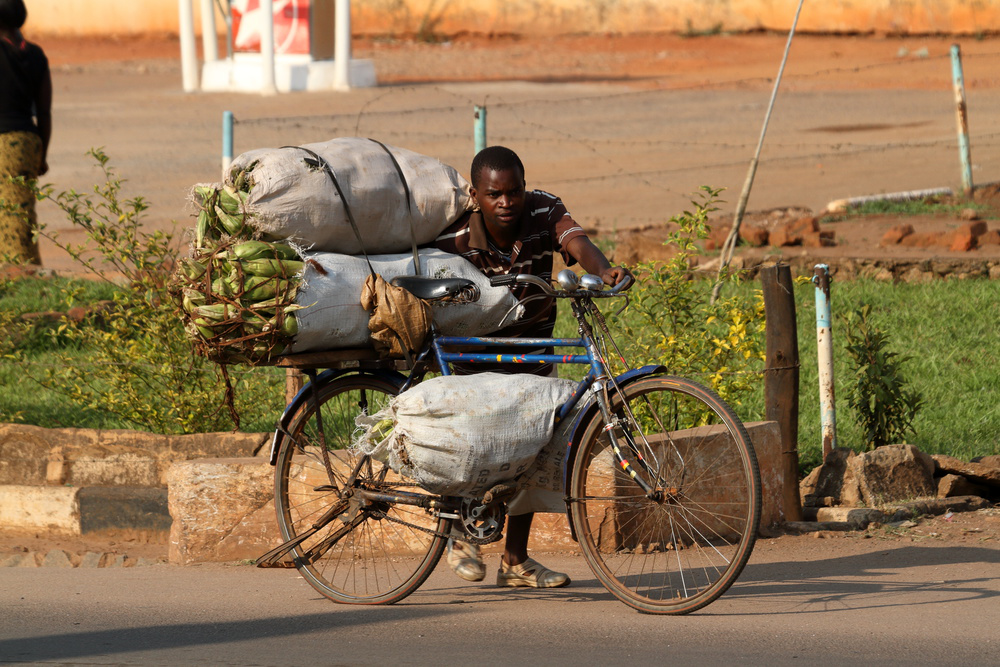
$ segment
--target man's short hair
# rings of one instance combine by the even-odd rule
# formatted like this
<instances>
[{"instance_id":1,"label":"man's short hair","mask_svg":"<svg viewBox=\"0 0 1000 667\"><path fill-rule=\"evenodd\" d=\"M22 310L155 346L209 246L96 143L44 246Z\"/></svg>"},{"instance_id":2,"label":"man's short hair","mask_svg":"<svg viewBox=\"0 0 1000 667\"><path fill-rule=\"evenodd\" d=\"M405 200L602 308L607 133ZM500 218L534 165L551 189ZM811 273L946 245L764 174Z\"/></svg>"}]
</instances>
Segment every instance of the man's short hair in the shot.
<instances>
[{"instance_id":1,"label":"man's short hair","mask_svg":"<svg viewBox=\"0 0 1000 667\"><path fill-rule=\"evenodd\" d=\"M517 168L524 178L524 167L516 153L510 149L502 146L492 146L484 149L475 156L472 163L470 176L473 188L478 188L481 173L483 169L489 169L495 171L500 171Z\"/></svg>"},{"instance_id":2,"label":"man's short hair","mask_svg":"<svg viewBox=\"0 0 1000 667\"><path fill-rule=\"evenodd\" d=\"M0 0L0 28L7 30L20 30L25 23L27 14L26 7L23 0Z\"/></svg>"}]
</instances>

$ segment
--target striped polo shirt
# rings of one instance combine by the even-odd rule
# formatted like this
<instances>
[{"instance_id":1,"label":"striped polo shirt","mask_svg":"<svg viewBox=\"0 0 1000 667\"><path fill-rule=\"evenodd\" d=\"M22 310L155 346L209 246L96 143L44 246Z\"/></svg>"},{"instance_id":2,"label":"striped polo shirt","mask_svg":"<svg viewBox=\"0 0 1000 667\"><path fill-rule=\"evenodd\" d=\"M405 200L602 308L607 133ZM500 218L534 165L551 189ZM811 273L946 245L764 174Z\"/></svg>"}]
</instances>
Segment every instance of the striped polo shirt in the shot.
<instances>
[{"instance_id":1,"label":"striped polo shirt","mask_svg":"<svg viewBox=\"0 0 1000 667\"><path fill-rule=\"evenodd\" d=\"M584 230L572 218L559 198L545 191L531 190L526 193L521 233L508 254L501 251L490 241L480 210L468 213L444 230L432 244L436 248L465 257L488 276L526 273L551 281L554 253L559 251L568 267L577 262L566 250L567 243L574 238L585 235ZM540 298L525 303L525 317L517 323L506 327L493 335L508 336L549 337L552 333L556 315L555 299ZM516 285L510 288L519 300L541 293L538 287L530 285Z\"/></svg>"}]
</instances>

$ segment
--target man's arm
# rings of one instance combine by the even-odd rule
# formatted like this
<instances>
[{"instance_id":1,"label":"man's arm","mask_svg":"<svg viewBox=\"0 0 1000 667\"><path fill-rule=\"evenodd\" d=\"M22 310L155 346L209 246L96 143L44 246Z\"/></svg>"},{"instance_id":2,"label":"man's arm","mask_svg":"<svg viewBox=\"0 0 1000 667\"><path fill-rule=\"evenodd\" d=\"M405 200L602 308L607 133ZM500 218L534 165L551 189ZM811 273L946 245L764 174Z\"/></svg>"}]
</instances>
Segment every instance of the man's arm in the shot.
<instances>
[{"instance_id":1,"label":"man's arm","mask_svg":"<svg viewBox=\"0 0 1000 667\"><path fill-rule=\"evenodd\" d=\"M601 250L586 236L577 236L569 241L566 246L566 251L577 260L585 271L599 276L607 285L615 285L622 281L627 275L631 275L627 268L620 266L612 266Z\"/></svg>"}]
</instances>

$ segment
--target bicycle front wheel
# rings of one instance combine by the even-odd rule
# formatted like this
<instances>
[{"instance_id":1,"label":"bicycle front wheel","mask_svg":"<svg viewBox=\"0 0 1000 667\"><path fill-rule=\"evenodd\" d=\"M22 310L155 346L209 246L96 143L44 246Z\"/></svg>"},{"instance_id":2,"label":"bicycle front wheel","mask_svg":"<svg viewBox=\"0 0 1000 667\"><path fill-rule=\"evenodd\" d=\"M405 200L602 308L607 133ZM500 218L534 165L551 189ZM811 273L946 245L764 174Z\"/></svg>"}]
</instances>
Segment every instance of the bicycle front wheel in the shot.
<instances>
[{"instance_id":1,"label":"bicycle front wheel","mask_svg":"<svg viewBox=\"0 0 1000 667\"><path fill-rule=\"evenodd\" d=\"M326 597L338 602L357 604L392 604L414 592L432 572L443 552L449 521L416 506L387 502L363 503L352 492L359 488L395 494L426 493L412 483L395 476L387 466L348 449L356 428L355 419L362 413L373 414L382 409L400 388L394 383L381 377L359 374L337 378L319 388L319 420L311 397L292 420L287 433L283 435L276 464L275 504L282 537L287 541L307 533L323 517L333 519L290 552L305 580ZM359 470L353 487L346 484L351 471Z\"/></svg>"},{"instance_id":2,"label":"bicycle front wheel","mask_svg":"<svg viewBox=\"0 0 1000 667\"><path fill-rule=\"evenodd\" d=\"M594 574L614 596L643 613L684 614L700 609L722 595L739 575L750 556L758 529L761 499L758 466L748 434L736 415L714 392L682 378L660 376L641 379L626 386L619 396L611 396L611 409L619 423L614 431L622 456L617 458L600 414L588 424L572 464L570 495L570 514L581 548ZM641 479L650 490L646 491L636 482Z\"/></svg>"}]
</instances>

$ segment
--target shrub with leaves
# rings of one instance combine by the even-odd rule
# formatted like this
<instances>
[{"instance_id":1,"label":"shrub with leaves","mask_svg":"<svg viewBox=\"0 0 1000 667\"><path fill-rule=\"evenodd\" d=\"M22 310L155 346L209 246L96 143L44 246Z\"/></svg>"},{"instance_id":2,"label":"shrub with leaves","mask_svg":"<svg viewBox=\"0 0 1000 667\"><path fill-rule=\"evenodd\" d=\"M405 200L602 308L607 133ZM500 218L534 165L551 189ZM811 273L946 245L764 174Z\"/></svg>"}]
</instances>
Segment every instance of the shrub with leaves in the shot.
<instances>
[{"instance_id":1,"label":"shrub with leaves","mask_svg":"<svg viewBox=\"0 0 1000 667\"><path fill-rule=\"evenodd\" d=\"M900 442L909 434L913 434L913 421L922 404L922 397L918 392L908 389L901 367L909 358L889 350L889 336L871 321L871 305L863 303L860 308L844 318L845 327L846 349L851 359L854 378L849 390L848 401L864 437L864 447L869 449Z\"/></svg>"},{"instance_id":2,"label":"shrub with leaves","mask_svg":"<svg viewBox=\"0 0 1000 667\"><path fill-rule=\"evenodd\" d=\"M80 244L61 243L56 233L41 232L94 276L115 285L111 304L90 313L81 323L64 318L56 333L90 355L84 365L77 356L64 355L61 366L48 370L44 383L84 406L113 414L140 429L161 433L184 433L223 430L239 426L239 417L231 401L227 414L225 398L233 395L225 369L194 355L167 289L178 260L172 234L144 229L141 222L148 205L142 197L123 199L121 191L123 181L109 165L109 159L100 148L88 152L102 168L104 183L95 185L92 193L55 192L50 185L37 189L36 196L57 206L75 227L84 231L88 241ZM72 304L73 294L67 293L68 306Z\"/></svg>"},{"instance_id":3,"label":"shrub with leaves","mask_svg":"<svg viewBox=\"0 0 1000 667\"><path fill-rule=\"evenodd\" d=\"M750 297L736 295L711 302L712 282L695 277L692 268L696 257L702 252L698 243L709 236L708 216L716 210L721 190L703 186L692 204L694 208L670 219L671 231L666 234L665 245L673 245L677 252L666 262L644 262L635 267L637 284L630 293L630 307L619 319L628 355L634 363L654 363L664 365L674 374L695 379L709 386L731 405L740 405L749 394L760 391L762 384L758 371L762 368L764 356L764 311L762 293L756 289ZM734 272L724 277L726 281L740 280Z\"/></svg>"}]
</instances>

